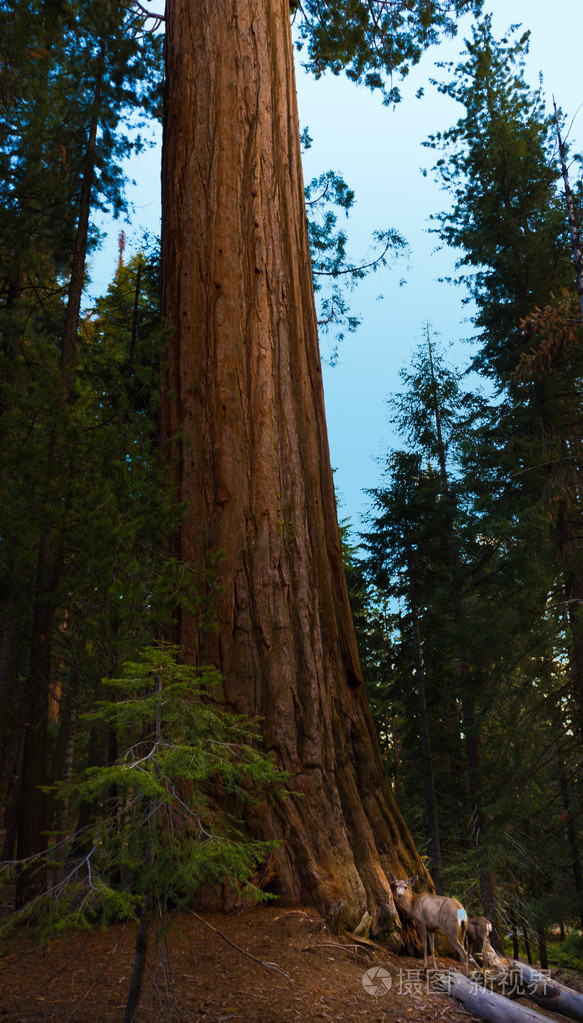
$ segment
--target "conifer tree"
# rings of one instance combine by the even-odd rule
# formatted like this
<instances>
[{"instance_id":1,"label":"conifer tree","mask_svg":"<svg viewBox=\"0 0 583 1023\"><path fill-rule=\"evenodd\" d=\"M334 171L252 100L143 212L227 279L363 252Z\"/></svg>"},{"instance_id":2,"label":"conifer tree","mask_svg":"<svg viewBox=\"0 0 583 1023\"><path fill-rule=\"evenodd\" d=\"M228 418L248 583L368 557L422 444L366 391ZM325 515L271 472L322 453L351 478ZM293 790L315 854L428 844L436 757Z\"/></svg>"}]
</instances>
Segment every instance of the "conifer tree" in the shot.
<instances>
[{"instance_id":1,"label":"conifer tree","mask_svg":"<svg viewBox=\"0 0 583 1023\"><path fill-rule=\"evenodd\" d=\"M159 647L143 649L138 660L123 663L120 677L104 680L104 688L113 695L92 708L87 717L100 726L115 729L119 754L112 763L93 767L55 788L69 799L99 799L101 812L81 836L69 833L33 865L37 872L46 861L51 879L50 889L1 922L1 938L24 921L32 921L43 943L72 927L92 928L116 920L139 920L133 968L124 1019L131 1023L136 1019L144 982L147 955L153 926L165 928L168 908L188 907L201 888L229 884L251 898L262 897L254 879L274 844L254 841L245 835L242 817L248 805L282 797L283 777L268 756L255 749L256 723L211 708L212 690L220 681L213 669L197 670L177 663L173 651ZM19 864L3 863L0 872L0 886L9 885ZM216 793L221 789L230 795L230 813L219 808ZM84 851L79 856L79 837Z\"/></svg>"},{"instance_id":2,"label":"conifer tree","mask_svg":"<svg viewBox=\"0 0 583 1023\"><path fill-rule=\"evenodd\" d=\"M50 680L47 687L45 783L71 773L80 713L94 697L101 676L149 641L168 612L168 595L178 587L178 571L162 555L163 538L180 513L169 504L167 475L160 469L156 439L160 350L163 339L159 323L159 292L157 264L140 255L119 270L108 296L98 302L92 318L84 322L84 339L76 361L75 394L59 424L62 428L58 450L64 466L73 467L66 478L67 502L59 521L62 532L62 568L51 595L56 610L54 632L51 638ZM5 515L5 566L22 563L26 588L13 611L14 634L11 656L5 660L6 680L26 674L30 653L26 595L34 599L34 553L49 510L43 505L46 446L34 430L17 430L18 417L25 426L28 408L14 398L12 408L3 418L4 435L3 464L6 471L3 493ZM26 813L26 794L18 784L25 762L16 762L16 786L9 788L14 771L14 750L24 719L25 688L5 685L2 790L10 795L4 858L19 856L16 812ZM67 826L66 808L45 797L45 831L55 827L59 833ZM39 422L55 417L49 392L34 408ZM21 473L16 466L39 461L42 472ZM179 585L186 600L191 590L187 576ZM2 577L9 608L10 572Z\"/></svg>"},{"instance_id":3,"label":"conifer tree","mask_svg":"<svg viewBox=\"0 0 583 1023\"><path fill-rule=\"evenodd\" d=\"M27 2L7 4L2 8L1 135L5 175L2 181L2 244L0 248L0 327L6 386L3 396L3 428L10 438L9 453L24 445L35 463L35 501L30 490L27 501L38 509L36 547L27 546L26 562L11 549L5 564L14 566L17 574L6 573L9 592L28 590L31 611L29 655L25 681L4 759L3 778L13 772L19 748L17 799L19 854L23 860L42 851L46 843L47 801L43 788L47 781L49 703L55 665L53 647L60 625L58 604L67 557L68 512L74 497L77 467L70 441L75 428L75 374L82 293L86 275L86 259L92 243L91 214L107 205L118 211L123 204L121 161L136 144L121 126L122 117L149 105L156 88L155 65L160 42L142 33L143 17L124 5L114 8L101 0L92 4ZM29 894L26 869L20 876L18 899L25 902ZM8 464L5 460L1 478L7 479ZM9 652L1 667L9 671ZM14 644L15 626L8 637Z\"/></svg>"},{"instance_id":4,"label":"conifer tree","mask_svg":"<svg viewBox=\"0 0 583 1023\"><path fill-rule=\"evenodd\" d=\"M461 249L459 281L466 285L477 306L478 350L472 366L493 382L496 400L484 405L464 454L465 485L472 500L480 543L475 546L475 591L481 611L481 626L474 626L474 658L486 669L482 682L490 694L489 717L481 722L485 750L491 748L492 764L511 779L529 771L529 780L514 792L514 822L523 829L520 839L533 846L525 823L532 818L532 772L544 769L544 759L535 744L517 742L524 765L504 768L488 735L488 724L501 712L512 718L517 691L522 694L523 710L547 722L562 745L575 722L581 723L580 559L575 538L580 535L579 474L581 363L575 338L580 329L567 323L577 302L565 202L557 187L562 169L556 157L553 117L546 109L542 87L533 91L523 77L529 33L519 36L514 27L502 41L495 40L487 17L466 42L466 57L439 88L463 105L465 112L454 127L432 137L428 144L443 154L435 167L443 184L454 196L452 209L438 216L440 238ZM504 830L503 787L493 786L490 806L500 840ZM550 679L569 646L570 669L559 692ZM559 798L555 773L553 799ZM551 882L538 880L541 891Z\"/></svg>"},{"instance_id":5,"label":"conifer tree","mask_svg":"<svg viewBox=\"0 0 583 1023\"><path fill-rule=\"evenodd\" d=\"M407 610L399 616L401 633L405 632L409 641L409 656L413 666L416 694L416 716L421 756L426 819L429 839L430 872L437 891L442 892L441 869L441 848L434 776L434 762L431 749L432 743L428 709L426 668L425 664L426 634L425 626L428 597L427 587L422 584L431 561L430 549L436 496L436 474L422 468L420 456L416 453L394 452L387 465L388 486L373 492L376 514L373 519L374 531L365 535L368 552L368 570L378 588L383 587L386 597L400 597ZM408 689L401 678L399 688Z\"/></svg>"},{"instance_id":6,"label":"conifer tree","mask_svg":"<svg viewBox=\"0 0 583 1023\"><path fill-rule=\"evenodd\" d=\"M501 41L494 40L489 17L473 30L465 61L455 69L454 78L438 87L463 105L466 111L454 127L432 137L428 144L445 153L436 166L444 186L454 193L453 209L438 216L440 237L463 251L458 266L473 270L460 276L476 302L479 348L473 367L492 380L498 395L480 453L482 478L489 480L490 494L484 493L486 503L496 498L499 518L505 517L518 548L548 567L546 589L559 601L559 580L567 610L571 647L571 677L579 708L579 728L583 720L583 628L580 614L583 572L576 539L582 527L579 505L580 387L582 366L576 348L558 345L556 334L545 329L544 309L549 326L575 292L567 210L557 187L562 169L556 158L553 115L546 112L542 88L532 91L524 79L524 60L528 46L528 32L517 39L513 30ZM545 599L543 580L538 602Z\"/></svg>"}]
</instances>

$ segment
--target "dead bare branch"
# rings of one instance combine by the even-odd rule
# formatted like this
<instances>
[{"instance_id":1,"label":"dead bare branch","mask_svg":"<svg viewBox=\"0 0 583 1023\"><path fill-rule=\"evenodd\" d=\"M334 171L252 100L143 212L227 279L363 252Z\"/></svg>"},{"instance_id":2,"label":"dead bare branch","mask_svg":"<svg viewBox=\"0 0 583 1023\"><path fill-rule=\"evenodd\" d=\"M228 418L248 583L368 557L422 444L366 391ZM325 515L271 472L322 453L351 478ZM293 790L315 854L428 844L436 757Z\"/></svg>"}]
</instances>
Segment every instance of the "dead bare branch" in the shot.
<instances>
[{"instance_id":1,"label":"dead bare branch","mask_svg":"<svg viewBox=\"0 0 583 1023\"><path fill-rule=\"evenodd\" d=\"M274 970L289 980L289 975L275 964L264 961L256 957L233 942L223 933L216 928L193 910L188 910L193 916L218 935L226 942L242 954L259 964L268 969Z\"/></svg>"}]
</instances>

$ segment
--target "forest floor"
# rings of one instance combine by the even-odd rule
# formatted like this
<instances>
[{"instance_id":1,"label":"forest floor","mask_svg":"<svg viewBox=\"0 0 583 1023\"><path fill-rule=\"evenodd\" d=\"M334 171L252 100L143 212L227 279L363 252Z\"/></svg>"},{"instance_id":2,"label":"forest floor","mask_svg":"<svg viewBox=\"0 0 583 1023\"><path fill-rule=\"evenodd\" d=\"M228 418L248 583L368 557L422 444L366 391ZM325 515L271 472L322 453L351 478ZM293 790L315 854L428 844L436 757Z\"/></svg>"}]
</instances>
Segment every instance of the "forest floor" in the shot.
<instances>
[{"instance_id":1,"label":"forest floor","mask_svg":"<svg viewBox=\"0 0 583 1023\"><path fill-rule=\"evenodd\" d=\"M179 916L162 942L153 945L137 1023L323 1023L438 1023L466 1023L475 1019L454 1000L436 989L432 972L426 978L419 959L393 955L381 947L361 949L330 934L321 918L314 912L259 905L229 912ZM0 962L0 1022L23 1023L121 1023L133 967L136 925L118 925L89 933L71 932L41 950L30 939L22 936ZM458 968L457 960L438 959L441 969ZM380 969L389 975L383 983L383 973L367 973ZM550 1019L565 1019L549 1013Z\"/></svg>"}]
</instances>

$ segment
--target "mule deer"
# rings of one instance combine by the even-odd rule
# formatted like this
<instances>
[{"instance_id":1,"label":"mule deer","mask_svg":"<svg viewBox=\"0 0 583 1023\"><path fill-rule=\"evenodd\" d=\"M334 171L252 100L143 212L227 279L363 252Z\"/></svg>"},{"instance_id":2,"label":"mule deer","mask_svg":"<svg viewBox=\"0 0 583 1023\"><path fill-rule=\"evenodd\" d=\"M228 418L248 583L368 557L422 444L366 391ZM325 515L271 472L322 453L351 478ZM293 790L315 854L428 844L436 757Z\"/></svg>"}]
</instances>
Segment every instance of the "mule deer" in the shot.
<instances>
[{"instance_id":1,"label":"mule deer","mask_svg":"<svg viewBox=\"0 0 583 1023\"><path fill-rule=\"evenodd\" d=\"M434 947L435 943L435 934L438 932L446 936L464 965L465 974L468 974L468 954L464 945L467 922L467 914L465 909L456 899L425 893L415 895L412 890L418 879L416 875L406 880L398 880L390 872L387 876L396 899L396 905L406 913L420 928L423 942L424 968L427 969L427 939L429 939L434 969L437 969Z\"/></svg>"},{"instance_id":2,"label":"mule deer","mask_svg":"<svg viewBox=\"0 0 583 1023\"><path fill-rule=\"evenodd\" d=\"M489 946L489 936L492 930L492 925L488 919L482 916L472 917L467 920L467 925L466 936L468 951L471 954L474 945L480 945L483 956L487 943Z\"/></svg>"}]
</instances>

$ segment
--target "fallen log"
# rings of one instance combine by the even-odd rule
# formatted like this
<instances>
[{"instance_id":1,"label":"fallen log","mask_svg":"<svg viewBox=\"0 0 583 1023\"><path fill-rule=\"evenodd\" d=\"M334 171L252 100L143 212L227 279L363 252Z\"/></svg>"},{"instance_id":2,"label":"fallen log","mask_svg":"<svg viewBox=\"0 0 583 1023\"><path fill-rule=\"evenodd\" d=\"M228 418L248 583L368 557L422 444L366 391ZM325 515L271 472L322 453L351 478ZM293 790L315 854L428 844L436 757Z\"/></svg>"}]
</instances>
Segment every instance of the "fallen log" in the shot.
<instances>
[{"instance_id":1,"label":"fallen log","mask_svg":"<svg viewBox=\"0 0 583 1023\"><path fill-rule=\"evenodd\" d=\"M482 952L471 956L474 962L477 963L482 972L488 971L490 973L505 975L508 971L509 967L509 960L505 958L501 958L495 951L487 938L483 943Z\"/></svg>"},{"instance_id":2,"label":"fallen log","mask_svg":"<svg viewBox=\"0 0 583 1023\"><path fill-rule=\"evenodd\" d=\"M540 1006L567 1016L574 1019L583 1021L583 998L582 994L518 961L510 960L512 967L519 975L529 997Z\"/></svg>"},{"instance_id":3,"label":"fallen log","mask_svg":"<svg viewBox=\"0 0 583 1023\"><path fill-rule=\"evenodd\" d=\"M458 973L450 972L440 976L440 986L457 999L469 1010L490 1023L548 1023L548 1018L534 1010L482 986L477 980Z\"/></svg>"}]
</instances>

